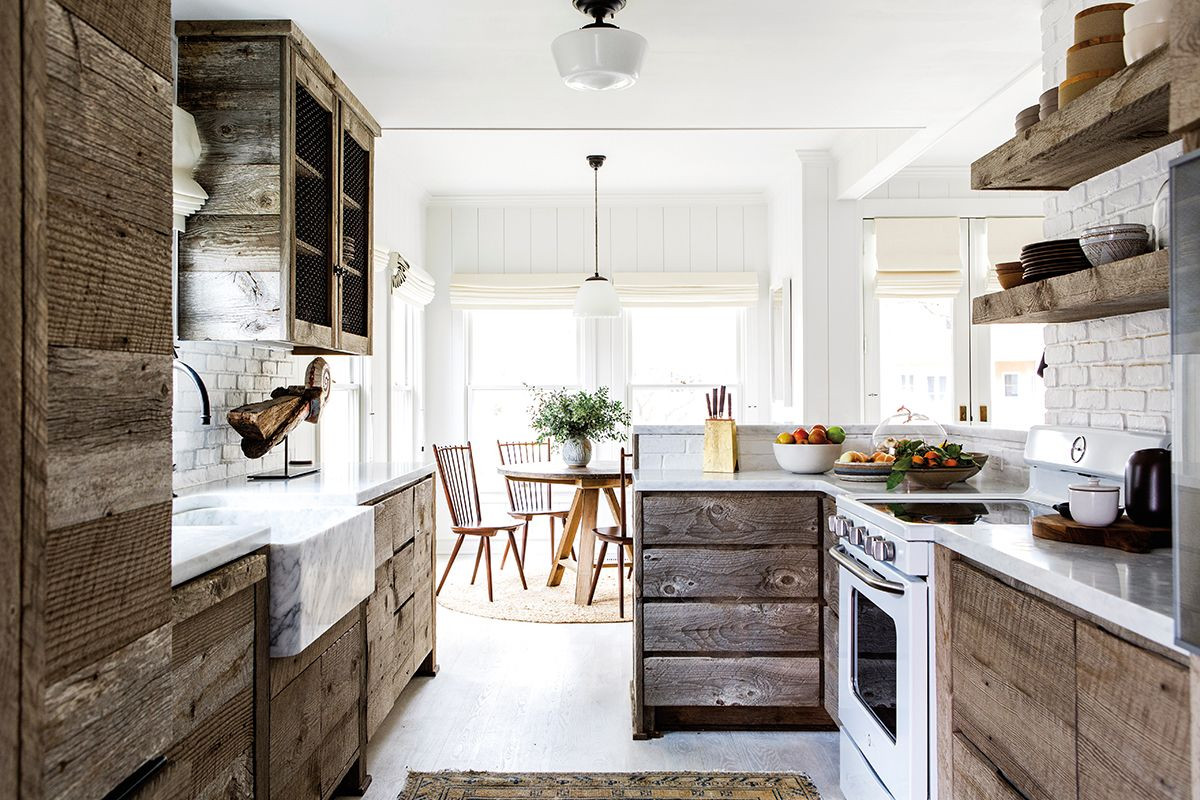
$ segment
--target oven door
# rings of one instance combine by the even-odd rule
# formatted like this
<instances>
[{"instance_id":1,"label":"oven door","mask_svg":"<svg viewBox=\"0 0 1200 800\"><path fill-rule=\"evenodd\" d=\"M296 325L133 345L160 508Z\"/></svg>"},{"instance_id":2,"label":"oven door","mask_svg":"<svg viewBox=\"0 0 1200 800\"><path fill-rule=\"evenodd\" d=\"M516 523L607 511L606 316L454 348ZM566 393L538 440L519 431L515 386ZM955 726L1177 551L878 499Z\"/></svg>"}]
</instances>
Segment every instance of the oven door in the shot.
<instances>
[{"instance_id":1,"label":"oven door","mask_svg":"<svg viewBox=\"0 0 1200 800\"><path fill-rule=\"evenodd\" d=\"M839 565L840 593L838 692L841 725L895 800L925 800L929 797L928 606L928 585L923 579L910 577L875 562L865 563L839 545L830 552Z\"/></svg>"}]
</instances>

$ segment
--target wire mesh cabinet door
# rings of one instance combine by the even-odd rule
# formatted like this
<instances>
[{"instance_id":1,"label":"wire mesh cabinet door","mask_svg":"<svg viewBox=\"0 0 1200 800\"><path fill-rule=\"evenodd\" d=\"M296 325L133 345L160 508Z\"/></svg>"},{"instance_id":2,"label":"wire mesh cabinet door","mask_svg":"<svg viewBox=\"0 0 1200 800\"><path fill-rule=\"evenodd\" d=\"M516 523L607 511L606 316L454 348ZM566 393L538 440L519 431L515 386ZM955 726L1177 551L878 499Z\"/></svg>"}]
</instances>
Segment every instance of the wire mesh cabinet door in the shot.
<instances>
[{"instance_id":1,"label":"wire mesh cabinet door","mask_svg":"<svg viewBox=\"0 0 1200 800\"><path fill-rule=\"evenodd\" d=\"M290 141L294 162L293 223L291 232L294 245L291 274L291 341L300 346L324 349L336 348L336 276L338 208L336 197L338 181L338 101L331 87L298 55L293 53L293 77Z\"/></svg>"},{"instance_id":2,"label":"wire mesh cabinet door","mask_svg":"<svg viewBox=\"0 0 1200 800\"><path fill-rule=\"evenodd\" d=\"M373 242L373 177L374 133L344 100L340 105L341 187L339 200L340 212L340 251L336 268L338 321L336 334L338 350L365 355L371 354Z\"/></svg>"}]
</instances>

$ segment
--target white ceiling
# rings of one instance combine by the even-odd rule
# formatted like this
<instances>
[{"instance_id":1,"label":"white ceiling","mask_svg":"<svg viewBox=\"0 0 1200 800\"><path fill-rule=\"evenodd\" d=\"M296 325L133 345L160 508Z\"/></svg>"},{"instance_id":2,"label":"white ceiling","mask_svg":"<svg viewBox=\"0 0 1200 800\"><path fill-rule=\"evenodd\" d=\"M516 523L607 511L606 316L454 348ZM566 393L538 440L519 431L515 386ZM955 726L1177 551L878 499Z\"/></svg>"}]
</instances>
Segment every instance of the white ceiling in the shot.
<instances>
[{"instance_id":1,"label":"white ceiling","mask_svg":"<svg viewBox=\"0 0 1200 800\"><path fill-rule=\"evenodd\" d=\"M432 0L421 3L393 0L173 0L175 18L293 18L386 129L404 129L414 179L433 193L556 193L589 179L583 156L596 149L614 158L601 177L610 191L761 191L788 162L794 149L828 148L845 129L912 128L939 134L972 113L1041 57L1040 0L856 0L816 3L809 0L632 0L614 21L647 37L649 50L641 81L628 91L580 94L563 86L548 49L553 37L588 21L566 0ZM976 156L985 150L966 140L937 158ZM518 129L521 134L497 134L494 129ZM678 129L718 129L684 133Z\"/></svg>"}]
</instances>

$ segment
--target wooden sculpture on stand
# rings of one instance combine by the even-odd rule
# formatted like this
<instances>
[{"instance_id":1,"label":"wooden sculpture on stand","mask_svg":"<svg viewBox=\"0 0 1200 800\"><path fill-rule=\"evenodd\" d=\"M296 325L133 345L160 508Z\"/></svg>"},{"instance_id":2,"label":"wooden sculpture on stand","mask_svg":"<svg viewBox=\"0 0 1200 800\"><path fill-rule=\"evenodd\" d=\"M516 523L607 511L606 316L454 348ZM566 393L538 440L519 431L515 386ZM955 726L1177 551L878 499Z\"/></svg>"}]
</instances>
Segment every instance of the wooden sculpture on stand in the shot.
<instances>
[{"instance_id":1,"label":"wooden sculpture on stand","mask_svg":"<svg viewBox=\"0 0 1200 800\"><path fill-rule=\"evenodd\" d=\"M273 477L286 478L316 472L314 467L301 473L291 472L286 445L288 434L304 421L316 424L330 391L332 380L328 366L323 358L316 358L307 366L304 386L278 387L272 391L270 399L241 406L228 412L227 421L242 437L241 450L249 458L261 458L282 442L285 446L285 463L282 473L265 473L257 477Z\"/></svg>"}]
</instances>

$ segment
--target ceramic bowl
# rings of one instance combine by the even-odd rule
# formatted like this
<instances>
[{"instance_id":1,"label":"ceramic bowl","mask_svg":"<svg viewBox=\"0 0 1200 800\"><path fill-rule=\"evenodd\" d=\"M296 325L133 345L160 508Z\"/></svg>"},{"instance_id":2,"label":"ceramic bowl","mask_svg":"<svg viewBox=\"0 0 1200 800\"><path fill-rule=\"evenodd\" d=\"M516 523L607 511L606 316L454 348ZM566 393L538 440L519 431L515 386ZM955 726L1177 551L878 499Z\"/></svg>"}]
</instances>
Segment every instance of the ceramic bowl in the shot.
<instances>
[{"instance_id":1,"label":"ceramic bowl","mask_svg":"<svg viewBox=\"0 0 1200 800\"><path fill-rule=\"evenodd\" d=\"M801 474L820 474L828 471L832 468L843 451L843 444L784 444L774 443L773 447L775 456L780 468L790 472Z\"/></svg>"},{"instance_id":2,"label":"ceramic bowl","mask_svg":"<svg viewBox=\"0 0 1200 800\"><path fill-rule=\"evenodd\" d=\"M1087 72L1067 78L1059 87L1059 108L1063 109L1076 99L1109 77L1120 71L1115 69L1106 69Z\"/></svg>"},{"instance_id":3,"label":"ceramic bowl","mask_svg":"<svg viewBox=\"0 0 1200 800\"><path fill-rule=\"evenodd\" d=\"M952 467L914 468L909 470L905 473L910 484L931 489L944 489L956 483L968 480L980 472L988 459L987 455L980 453L971 453L976 464L969 466Z\"/></svg>"},{"instance_id":4,"label":"ceramic bowl","mask_svg":"<svg viewBox=\"0 0 1200 800\"><path fill-rule=\"evenodd\" d=\"M1105 527L1114 523L1120 514L1119 503L1120 487L1100 485L1099 479L1092 478L1085 484L1069 485L1068 490L1069 509L1072 520L1080 524L1093 527Z\"/></svg>"},{"instance_id":5,"label":"ceramic bowl","mask_svg":"<svg viewBox=\"0 0 1200 800\"><path fill-rule=\"evenodd\" d=\"M1158 22L1131 29L1126 32L1123 41L1123 47L1126 63L1131 64L1145 57L1155 50L1167 44L1169 37L1168 22Z\"/></svg>"},{"instance_id":6,"label":"ceramic bowl","mask_svg":"<svg viewBox=\"0 0 1200 800\"><path fill-rule=\"evenodd\" d=\"M1126 32L1152 24L1169 22L1173 0L1141 0L1133 6L1125 11L1123 17L1124 28Z\"/></svg>"},{"instance_id":7,"label":"ceramic bowl","mask_svg":"<svg viewBox=\"0 0 1200 800\"><path fill-rule=\"evenodd\" d=\"M1149 252L1152 248L1147 231L1140 234L1112 234L1081 238L1081 246L1090 264L1096 266L1135 257Z\"/></svg>"}]
</instances>

